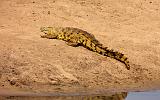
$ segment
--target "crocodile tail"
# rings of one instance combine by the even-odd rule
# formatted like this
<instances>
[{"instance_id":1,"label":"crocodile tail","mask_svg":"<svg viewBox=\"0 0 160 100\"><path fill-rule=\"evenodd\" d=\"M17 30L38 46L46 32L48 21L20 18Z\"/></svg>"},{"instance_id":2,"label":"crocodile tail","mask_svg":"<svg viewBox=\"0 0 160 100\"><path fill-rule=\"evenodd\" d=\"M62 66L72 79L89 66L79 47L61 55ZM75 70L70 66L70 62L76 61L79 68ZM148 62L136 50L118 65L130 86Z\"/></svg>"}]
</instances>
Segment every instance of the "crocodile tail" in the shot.
<instances>
[{"instance_id":1,"label":"crocodile tail","mask_svg":"<svg viewBox=\"0 0 160 100\"><path fill-rule=\"evenodd\" d=\"M124 54L117 52L119 51L115 51L112 49L108 49L107 47L103 47L103 45L99 44L97 44L91 43L90 46L86 46L89 47L87 48L98 53L105 56L115 59L125 64L127 69L129 70L130 68L129 62L127 57L124 56Z\"/></svg>"},{"instance_id":2,"label":"crocodile tail","mask_svg":"<svg viewBox=\"0 0 160 100\"><path fill-rule=\"evenodd\" d=\"M99 47L101 48L106 51L102 53L103 55L108 57L113 58L125 64L127 69L129 70L130 68L129 62L127 57L123 54L117 51L115 51L112 49L108 49L108 47L104 47L103 46Z\"/></svg>"}]
</instances>

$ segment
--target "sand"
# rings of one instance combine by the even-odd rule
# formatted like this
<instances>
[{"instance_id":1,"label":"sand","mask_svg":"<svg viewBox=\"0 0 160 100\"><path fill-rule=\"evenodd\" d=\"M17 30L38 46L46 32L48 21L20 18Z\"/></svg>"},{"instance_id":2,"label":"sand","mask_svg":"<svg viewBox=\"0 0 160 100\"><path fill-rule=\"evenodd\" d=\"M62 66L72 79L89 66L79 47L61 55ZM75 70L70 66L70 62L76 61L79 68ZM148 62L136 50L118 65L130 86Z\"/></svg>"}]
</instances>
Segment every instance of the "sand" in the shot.
<instances>
[{"instance_id":1,"label":"sand","mask_svg":"<svg viewBox=\"0 0 160 100\"><path fill-rule=\"evenodd\" d=\"M38 93L49 93L53 95L76 95L99 94L110 92L133 91L140 91L160 89L160 0L154 0L151 1L147 0L75 0L1 0L0 3L0 85L1 95L4 93L3 90L8 91L14 90L19 95L19 91L23 91ZM82 47L73 47L66 45L65 41L55 40L40 38L41 33L39 29L43 26L50 26L73 27L79 28L91 33L105 46L123 53L129 58L131 69L127 70L124 64L113 59L105 57Z\"/></svg>"}]
</instances>

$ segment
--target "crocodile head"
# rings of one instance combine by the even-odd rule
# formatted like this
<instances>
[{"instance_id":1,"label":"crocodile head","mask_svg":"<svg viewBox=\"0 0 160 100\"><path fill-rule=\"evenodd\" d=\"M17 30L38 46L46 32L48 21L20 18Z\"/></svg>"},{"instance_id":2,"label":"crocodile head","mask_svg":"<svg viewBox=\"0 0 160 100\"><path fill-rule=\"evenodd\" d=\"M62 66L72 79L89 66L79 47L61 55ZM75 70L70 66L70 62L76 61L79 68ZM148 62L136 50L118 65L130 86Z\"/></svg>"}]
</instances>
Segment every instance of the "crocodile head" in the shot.
<instances>
[{"instance_id":1,"label":"crocodile head","mask_svg":"<svg viewBox=\"0 0 160 100\"><path fill-rule=\"evenodd\" d=\"M50 31L51 33L52 27L42 27L40 28L41 32L42 32L46 34L51 34Z\"/></svg>"},{"instance_id":2,"label":"crocodile head","mask_svg":"<svg viewBox=\"0 0 160 100\"><path fill-rule=\"evenodd\" d=\"M41 32L43 32L45 34L40 36L43 38L56 38L58 36L56 28L52 27L42 27L40 28Z\"/></svg>"}]
</instances>

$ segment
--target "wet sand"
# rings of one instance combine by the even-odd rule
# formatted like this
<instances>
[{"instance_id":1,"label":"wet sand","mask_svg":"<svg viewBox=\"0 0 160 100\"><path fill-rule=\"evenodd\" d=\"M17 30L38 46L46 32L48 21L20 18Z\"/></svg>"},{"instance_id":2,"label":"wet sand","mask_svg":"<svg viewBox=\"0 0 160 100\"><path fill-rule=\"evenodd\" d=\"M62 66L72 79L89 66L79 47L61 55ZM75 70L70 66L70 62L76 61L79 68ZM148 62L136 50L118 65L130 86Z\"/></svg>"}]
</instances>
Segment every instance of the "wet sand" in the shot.
<instances>
[{"instance_id":1,"label":"wet sand","mask_svg":"<svg viewBox=\"0 0 160 100\"><path fill-rule=\"evenodd\" d=\"M45 1L39 0L1 0L0 7L0 87L5 89L19 91L19 90L30 91L37 93L56 93L71 94L75 93L82 94L104 94L110 92L135 91L140 91L160 89L160 15L160 0L154 0L150 1L146 0L121 0L117 1L103 0L46 0ZM42 26L47 26L76 27L92 33L103 45L123 53L129 58L131 69L127 70L124 64L113 59L105 57L82 47L71 47L66 45L64 41L44 39L40 38L40 32L39 28ZM4 92L0 92L1 95Z\"/></svg>"}]
</instances>

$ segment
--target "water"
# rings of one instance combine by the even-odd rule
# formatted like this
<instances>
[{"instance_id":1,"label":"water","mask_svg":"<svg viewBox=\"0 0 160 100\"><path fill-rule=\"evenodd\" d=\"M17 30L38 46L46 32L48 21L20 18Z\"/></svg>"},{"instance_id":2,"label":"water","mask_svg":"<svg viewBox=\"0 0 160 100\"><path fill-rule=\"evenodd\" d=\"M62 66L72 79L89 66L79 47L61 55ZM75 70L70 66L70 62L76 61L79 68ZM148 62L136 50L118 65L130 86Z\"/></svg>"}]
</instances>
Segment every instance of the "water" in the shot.
<instances>
[{"instance_id":1,"label":"water","mask_svg":"<svg viewBox=\"0 0 160 100\"><path fill-rule=\"evenodd\" d=\"M18 91L20 92L16 91L18 92L12 90L10 91L4 89L0 89L0 96L0 100L2 100L4 99L1 99L1 96L12 96L10 95L14 96L18 96L13 98L15 98L14 100L18 98L20 98L17 100L26 99L24 100L32 99L32 97L30 97L31 96L35 97L35 98L38 98L34 100L38 100L39 98L40 97L36 97L36 96L44 96L44 97L45 100L50 100L50 97L46 98L48 97L45 97L46 96L55 96L52 94L34 93L30 92ZM160 100L160 90L158 91L142 92L129 92L127 98L124 100ZM57 100L65 100L63 95L62 97L60 96L57 98L60 98ZM69 99L66 100L77 100L75 98ZM51 97L53 98L53 100L56 98L58 97ZM20 97L22 96L27 96L25 97ZM28 95L29 97L27 97Z\"/></svg>"},{"instance_id":2,"label":"water","mask_svg":"<svg viewBox=\"0 0 160 100\"><path fill-rule=\"evenodd\" d=\"M160 100L160 91L156 91L152 92L130 92L127 97L126 100Z\"/></svg>"}]
</instances>

